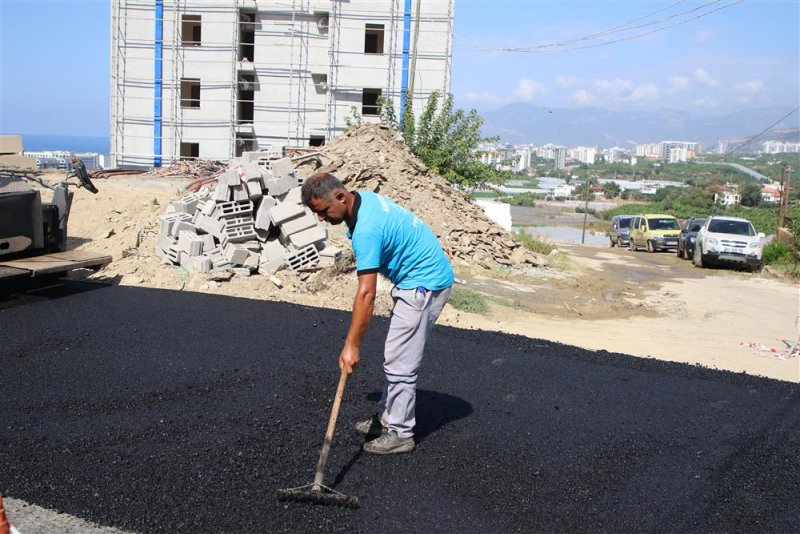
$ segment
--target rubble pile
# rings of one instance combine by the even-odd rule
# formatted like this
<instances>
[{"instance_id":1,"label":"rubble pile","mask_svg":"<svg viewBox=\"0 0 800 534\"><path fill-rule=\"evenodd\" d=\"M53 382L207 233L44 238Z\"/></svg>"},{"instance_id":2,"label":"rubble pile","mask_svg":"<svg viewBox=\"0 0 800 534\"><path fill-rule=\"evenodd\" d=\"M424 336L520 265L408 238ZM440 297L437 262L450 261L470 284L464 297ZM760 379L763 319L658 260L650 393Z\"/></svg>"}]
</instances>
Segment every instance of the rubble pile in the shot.
<instances>
[{"instance_id":1,"label":"rubble pile","mask_svg":"<svg viewBox=\"0 0 800 534\"><path fill-rule=\"evenodd\" d=\"M200 160L185 160L175 162L168 166L151 169L148 174L163 177L174 177L178 176L197 179L220 175L228 166L220 162Z\"/></svg>"},{"instance_id":2,"label":"rubble pile","mask_svg":"<svg viewBox=\"0 0 800 534\"><path fill-rule=\"evenodd\" d=\"M537 266L546 263L543 258L527 249L485 215L482 209L473 203L467 194L456 189L445 180L431 171L418 157L411 153L400 134L381 125L365 125L349 129L326 146L321 147L319 156L298 164L298 170L307 175L317 172L329 172L334 174L349 188L355 190L369 190L383 194L409 209L431 226L448 254L465 265L479 265L488 269L499 263L506 266L527 264Z\"/></svg>"},{"instance_id":3,"label":"rubble pile","mask_svg":"<svg viewBox=\"0 0 800 534\"><path fill-rule=\"evenodd\" d=\"M328 245L326 228L320 225L316 216L301 203L301 182L288 158L268 159L261 157L251 161L237 160L219 175L213 188L206 186L172 203L161 216L154 254L164 263L180 266L190 271L205 273L220 270L232 270L235 274L247 276L255 272L273 273L284 267L296 272L333 265L340 253L339 249Z\"/></svg>"}]
</instances>

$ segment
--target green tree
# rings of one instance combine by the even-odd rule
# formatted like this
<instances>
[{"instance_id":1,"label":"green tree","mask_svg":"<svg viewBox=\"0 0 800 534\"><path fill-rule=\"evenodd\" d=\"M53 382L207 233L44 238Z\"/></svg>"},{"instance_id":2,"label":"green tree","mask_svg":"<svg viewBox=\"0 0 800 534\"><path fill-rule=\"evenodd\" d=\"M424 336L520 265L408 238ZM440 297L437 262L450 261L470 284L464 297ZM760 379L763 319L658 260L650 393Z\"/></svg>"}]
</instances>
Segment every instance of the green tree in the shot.
<instances>
[{"instance_id":1,"label":"green tree","mask_svg":"<svg viewBox=\"0 0 800 534\"><path fill-rule=\"evenodd\" d=\"M755 207L759 205L762 199L761 188L757 183L749 183L744 185L740 189L740 204L747 207Z\"/></svg>"},{"instance_id":2,"label":"green tree","mask_svg":"<svg viewBox=\"0 0 800 534\"><path fill-rule=\"evenodd\" d=\"M613 198L619 195L621 190L620 186L615 182L608 182L603 185L603 193L605 198Z\"/></svg>"},{"instance_id":3,"label":"green tree","mask_svg":"<svg viewBox=\"0 0 800 534\"><path fill-rule=\"evenodd\" d=\"M511 177L511 173L497 170L492 166L481 163L479 159L478 147L481 143L496 141L500 138L482 138L480 131L483 121L474 108L468 112L459 109L453 110L453 97L449 94L443 98L435 91L429 98L425 108L419 117L415 117L410 105L404 111L402 123L398 124L393 108L390 112L391 103L385 100L381 100L381 116L384 124L401 132L411 151L425 162L432 170L452 183L471 188L478 188L487 183L501 184Z\"/></svg>"}]
</instances>

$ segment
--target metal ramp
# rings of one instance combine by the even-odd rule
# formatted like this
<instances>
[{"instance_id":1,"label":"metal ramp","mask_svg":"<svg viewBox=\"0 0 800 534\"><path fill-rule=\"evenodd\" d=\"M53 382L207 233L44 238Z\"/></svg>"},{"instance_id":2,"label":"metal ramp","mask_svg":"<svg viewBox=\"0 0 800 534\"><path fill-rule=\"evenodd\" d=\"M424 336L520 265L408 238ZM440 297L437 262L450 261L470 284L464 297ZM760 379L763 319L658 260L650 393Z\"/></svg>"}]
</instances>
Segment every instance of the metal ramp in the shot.
<instances>
[{"instance_id":1,"label":"metal ramp","mask_svg":"<svg viewBox=\"0 0 800 534\"><path fill-rule=\"evenodd\" d=\"M84 251L67 251L7 261L0 261L0 282L16 280L23 278L31 278L67 272L74 269L84 268L96 270L108 265L112 261L112 256L98 256Z\"/></svg>"}]
</instances>

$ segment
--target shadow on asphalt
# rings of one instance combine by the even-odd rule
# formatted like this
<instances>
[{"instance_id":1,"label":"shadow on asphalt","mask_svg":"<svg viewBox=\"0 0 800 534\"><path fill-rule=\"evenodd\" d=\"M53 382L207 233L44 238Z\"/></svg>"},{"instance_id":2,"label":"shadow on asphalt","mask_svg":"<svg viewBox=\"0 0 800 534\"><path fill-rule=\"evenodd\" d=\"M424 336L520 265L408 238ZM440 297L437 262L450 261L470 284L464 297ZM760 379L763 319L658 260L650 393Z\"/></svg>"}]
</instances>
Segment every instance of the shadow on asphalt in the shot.
<instances>
[{"instance_id":1,"label":"shadow on asphalt","mask_svg":"<svg viewBox=\"0 0 800 534\"><path fill-rule=\"evenodd\" d=\"M53 300L67 297L90 291L100 290L108 287L112 284L96 282L67 280L59 278L45 279L26 279L12 285L0 286L0 310L40 302L44 300Z\"/></svg>"},{"instance_id":2,"label":"shadow on asphalt","mask_svg":"<svg viewBox=\"0 0 800 534\"><path fill-rule=\"evenodd\" d=\"M463 399L444 393L426 390L418 389L417 396L415 438L416 442L420 443L431 434L439 430L449 423L469 416L473 411L471 405ZM381 391L373 391L367 395L367 399L375 403L379 402L381 395Z\"/></svg>"},{"instance_id":3,"label":"shadow on asphalt","mask_svg":"<svg viewBox=\"0 0 800 534\"><path fill-rule=\"evenodd\" d=\"M106 525L139 532L431 532L650 531L687 532L796 531L797 475L800 470L800 392L797 385L699 367L595 351L513 335L440 326L433 330L420 376L418 447L413 453L386 457L359 454L364 439L352 432L352 424L374 412L375 391L383 382L381 355L388 319L376 316L363 341L361 364L348 382L326 476L341 492L359 497L359 511L276 502L274 491L312 481L339 374L336 360L349 323L350 313L297 305L197 293L103 285L0 310L0 490L5 495Z\"/></svg>"},{"instance_id":4,"label":"shadow on asphalt","mask_svg":"<svg viewBox=\"0 0 800 534\"><path fill-rule=\"evenodd\" d=\"M462 399L451 395L425 390L417 389L415 440L419 445L431 434L438 431L450 423L469 416L473 411L471 405ZM352 467L356 464L363 454L363 449L359 448L351 458L337 474L331 487L336 488L343 480ZM376 404L381 398L381 391L373 391L367 395L367 399Z\"/></svg>"}]
</instances>

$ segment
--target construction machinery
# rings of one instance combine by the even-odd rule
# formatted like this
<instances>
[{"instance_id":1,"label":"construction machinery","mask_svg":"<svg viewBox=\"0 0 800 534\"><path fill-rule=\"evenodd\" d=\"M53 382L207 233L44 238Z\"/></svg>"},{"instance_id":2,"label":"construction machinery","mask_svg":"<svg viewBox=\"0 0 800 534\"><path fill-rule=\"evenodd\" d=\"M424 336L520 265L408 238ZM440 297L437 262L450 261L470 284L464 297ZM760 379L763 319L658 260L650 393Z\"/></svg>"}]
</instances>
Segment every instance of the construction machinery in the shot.
<instances>
[{"instance_id":1,"label":"construction machinery","mask_svg":"<svg viewBox=\"0 0 800 534\"><path fill-rule=\"evenodd\" d=\"M70 186L82 187L95 194L99 192L91 180L82 161L73 157L71 170L61 182L53 184L43 179L39 171L0 167L0 289L6 289L21 283L47 281L59 278L75 269L99 269L110 263L111 257L88 252L67 250L67 226L74 193L69 190ZM36 183L52 191L52 200L48 203L42 202L40 191L31 184Z\"/></svg>"}]
</instances>

